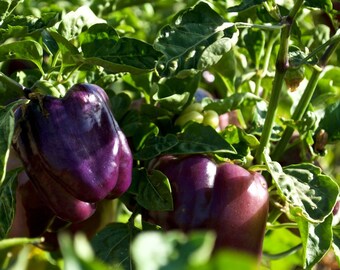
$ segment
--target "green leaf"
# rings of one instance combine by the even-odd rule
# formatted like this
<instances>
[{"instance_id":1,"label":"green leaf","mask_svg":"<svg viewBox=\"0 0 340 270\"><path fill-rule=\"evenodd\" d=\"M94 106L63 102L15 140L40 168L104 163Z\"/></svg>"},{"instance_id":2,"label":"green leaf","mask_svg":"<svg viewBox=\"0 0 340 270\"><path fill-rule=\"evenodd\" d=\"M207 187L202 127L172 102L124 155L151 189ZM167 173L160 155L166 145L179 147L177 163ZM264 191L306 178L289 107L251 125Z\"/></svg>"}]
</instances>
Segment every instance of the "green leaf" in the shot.
<instances>
[{"instance_id":1,"label":"green leaf","mask_svg":"<svg viewBox=\"0 0 340 270\"><path fill-rule=\"evenodd\" d=\"M43 95L48 95L53 96L57 98L59 98L61 97L61 93L59 92L58 88L54 86L51 82L43 80L37 80L31 88L30 88L33 92L42 94Z\"/></svg>"},{"instance_id":2,"label":"green leaf","mask_svg":"<svg viewBox=\"0 0 340 270\"><path fill-rule=\"evenodd\" d=\"M218 62L223 55L230 50L232 46L236 43L238 36L238 32L233 23L228 23L207 4L203 2L201 2L193 7L180 12L174 19L172 24L167 25L162 28L159 35L155 41L154 46L156 49L163 53L163 57L159 61L157 68L158 72L161 76L172 76L185 77L197 72L197 70L203 70Z\"/></svg>"},{"instance_id":3,"label":"green leaf","mask_svg":"<svg viewBox=\"0 0 340 270\"><path fill-rule=\"evenodd\" d=\"M92 26L86 31L81 34L78 38L82 49L82 51L85 57L101 57L110 54L114 47L118 42L120 38L118 34L115 29L111 26L104 23L96 24Z\"/></svg>"},{"instance_id":4,"label":"green leaf","mask_svg":"<svg viewBox=\"0 0 340 270\"><path fill-rule=\"evenodd\" d=\"M288 54L289 60L289 68L295 69L298 68L304 64L308 64L307 63L311 65L317 64L318 59L316 57L312 57L312 58L307 60L306 62L305 58L307 57L306 53L300 50L300 48L292 45L290 47L289 45L289 50Z\"/></svg>"},{"instance_id":5,"label":"green leaf","mask_svg":"<svg viewBox=\"0 0 340 270\"><path fill-rule=\"evenodd\" d=\"M159 83L154 85L154 88L156 92L153 96L153 99L159 103L161 107L166 109L172 112L177 113L181 112L186 105L190 104L198 87L201 77L200 73L189 77L187 77L184 79L174 77L163 79Z\"/></svg>"},{"instance_id":6,"label":"green leaf","mask_svg":"<svg viewBox=\"0 0 340 270\"><path fill-rule=\"evenodd\" d=\"M22 0L1 0L0 3L0 20L1 26L5 18L9 16L14 10L17 6L19 4L24 1Z\"/></svg>"},{"instance_id":7,"label":"green leaf","mask_svg":"<svg viewBox=\"0 0 340 270\"><path fill-rule=\"evenodd\" d=\"M10 267L9 269L12 270L24 270L28 269L29 262L30 258L30 254L32 250L32 246L26 245L20 250L16 257L17 257L14 263Z\"/></svg>"},{"instance_id":8,"label":"green leaf","mask_svg":"<svg viewBox=\"0 0 340 270\"><path fill-rule=\"evenodd\" d=\"M49 32L48 32L55 40L61 52L64 54L67 52L68 52L75 55L79 54L79 52L77 48L69 41L63 36L57 32L55 31L51 31Z\"/></svg>"},{"instance_id":9,"label":"green leaf","mask_svg":"<svg viewBox=\"0 0 340 270\"><path fill-rule=\"evenodd\" d=\"M132 145L135 149L139 150L149 138L152 138L159 133L159 129L158 128L155 124L143 118L143 119L137 117L137 119L134 118L136 115L130 111L124 117L123 121L120 125L126 137L132 137L131 140Z\"/></svg>"},{"instance_id":10,"label":"green leaf","mask_svg":"<svg viewBox=\"0 0 340 270\"><path fill-rule=\"evenodd\" d=\"M147 176L147 183L144 182L144 185L140 186L137 198L137 202L147 209L153 211L169 211L173 210L173 203L170 184L166 176L160 171L154 170Z\"/></svg>"},{"instance_id":11,"label":"green leaf","mask_svg":"<svg viewBox=\"0 0 340 270\"><path fill-rule=\"evenodd\" d=\"M249 29L247 33L244 37L244 41L247 49L252 60L255 65L255 68L258 69L262 60L264 52L265 40L265 35L263 31Z\"/></svg>"},{"instance_id":12,"label":"green leaf","mask_svg":"<svg viewBox=\"0 0 340 270\"><path fill-rule=\"evenodd\" d=\"M167 151L166 150L167 154L183 154L206 153L225 153L236 154L236 150L226 141L224 139L215 129L210 126L206 126L193 122L192 121L185 129L183 133L179 134L178 139L178 143L173 147Z\"/></svg>"},{"instance_id":13,"label":"green leaf","mask_svg":"<svg viewBox=\"0 0 340 270\"><path fill-rule=\"evenodd\" d=\"M130 246L133 239L139 231L137 228L129 226L129 224L117 223L112 223L107 225L104 229L97 233L92 240L91 244L94 250L96 257L108 264L121 267L125 270L133 270L132 261L130 255Z\"/></svg>"},{"instance_id":14,"label":"green leaf","mask_svg":"<svg viewBox=\"0 0 340 270\"><path fill-rule=\"evenodd\" d=\"M14 118L13 109L26 101L22 100L19 100L8 105L6 107L0 106L0 177L0 188L5 178L7 162L9 155L10 148L14 131Z\"/></svg>"},{"instance_id":15,"label":"green leaf","mask_svg":"<svg viewBox=\"0 0 340 270\"><path fill-rule=\"evenodd\" d=\"M301 237L292 233L288 228L281 228L273 230L267 232L265 236L262 250L263 254L264 260L270 260L270 265L271 269L279 269L283 270L288 269L293 269L298 266L302 266L303 264L301 250L302 250Z\"/></svg>"},{"instance_id":16,"label":"green leaf","mask_svg":"<svg viewBox=\"0 0 340 270\"><path fill-rule=\"evenodd\" d=\"M180 94L172 94L168 96L162 97L161 95L163 94L162 91L165 88L161 88L153 97L153 99L159 103L162 107L168 109L178 111L186 105L184 104L187 104L189 100L190 94L189 92L185 92Z\"/></svg>"},{"instance_id":17,"label":"green leaf","mask_svg":"<svg viewBox=\"0 0 340 270\"><path fill-rule=\"evenodd\" d=\"M84 57L84 63L102 66L110 72L127 72L136 73L149 72L154 69L158 58L159 54L151 45L139 40L125 37L120 38L114 28L106 24L96 24L91 27L80 35L79 39Z\"/></svg>"},{"instance_id":18,"label":"green leaf","mask_svg":"<svg viewBox=\"0 0 340 270\"><path fill-rule=\"evenodd\" d=\"M45 46L45 50L46 48L47 52L53 55L56 55L59 49L58 43L56 41L52 36L49 31L45 30L43 30L41 34L43 43Z\"/></svg>"},{"instance_id":19,"label":"green leaf","mask_svg":"<svg viewBox=\"0 0 340 270\"><path fill-rule=\"evenodd\" d=\"M144 208L151 211L169 211L173 210L173 204L170 183L166 176L161 172L157 170L152 171L149 175L145 170L135 170L133 176L137 183L138 187L138 192L136 198L137 202Z\"/></svg>"},{"instance_id":20,"label":"green leaf","mask_svg":"<svg viewBox=\"0 0 340 270\"><path fill-rule=\"evenodd\" d=\"M138 235L134 241L131 248L132 256L136 264L136 269L139 270L174 269L192 269L188 267L194 267L207 262L212 252L215 238L213 234L209 232L197 232L187 235L183 233L175 231L165 233L161 232L154 231L150 232L144 232Z\"/></svg>"},{"instance_id":21,"label":"green leaf","mask_svg":"<svg viewBox=\"0 0 340 270\"><path fill-rule=\"evenodd\" d=\"M258 5L264 3L262 2L266 2L266 0L243 0L239 5L228 8L228 12L239 12L244 11L250 8Z\"/></svg>"},{"instance_id":22,"label":"green leaf","mask_svg":"<svg viewBox=\"0 0 340 270\"><path fill-rule=\"evenodd\" d=\"M320 261L329 249L331 246L333 238L332 231L332 215L329 215L322 223L314 224L310 223L302 217L298 217L297 221L299 228L303 245L303 249L304 269L310 269Z\"/></svg>"},{"instance_id":23,"label":"green leaf","mask_svg":"<svg viewBox=\"0 0 340 270\"><path fill-rule=\"evenodd\" d=\"M145 100L150 100L150 97L151 93L150 93L152 81L152 77L153 73L151 72L149 73L144 73L139 75L135 75L129 74L124 75L122 79L123 79L124 83L126 83L131 87L144 95Z\"/></svg>"},{"instance_id":24,"label":"green leaf","mask_svg":"<svg viewBox=\"0 0 340 270\"><path fill-rule=\"evenodd\" d=\"M226 98L213 101L204 107L205 110L213 110L217 112L218 114L222 114L236 109L239 109L242 104L247 102L248 103L254 103L254 104L259 101L261 101L261 98L251 93L247 92L248 93L236 93Z\"/></svg>"},{"instance_id":25,"label":"green leaf","mask_svg":"<svg viewBox=\"0 0 340 270\"><path fill-rule=\"evenodd\" d=\"M224 250L214 254L207 263L192 266L188 270L208 270L212 269L217 270L233 269L242 270L258 270L259 266L256 258L248 254L232 250Z\"/></svg>"},{"instance_id":26,"label":"green leaf","mask_svg":"<svg viewBox=\"0 0 340 270\"><path fill-rule=\"evenodd\" d=\"M251 124L251 130L252 134L260 136L262 135L263 129L265 122L267 114L268 106L267 102L263 100L256 102L256 110L251 110L245 105L243 106L244 110L241 112L253 112L252 116L250 115L252 123ZM282 127L274 122L274 126L273 126L270 138L270 140L275 141L277 141L281 139Z\"/></svg>"},{"instance_id":27,"label":"green leaf","mask_svg":"<svg viewBox=\"0 0 340 270\"><path fill-rule=\"evenodd\" d=\"M339 98L340 90L340 76L338 76L338 75L340 71L340 67L336 66L328 66L321 74L318 83L317 87L316 92L317 95L326 96L327 99L335 100L332 103L336 102ZM315 106L316 105L324 107L326 105L324 104L328 104L331 102L325 103L323 99L319 101L320 97L316 97L313 101L313 105Z\"/></svg>"},{"instance_id":28,"label":"green leaf","mask_svg":"<svg viewBox=\"0 0 340 270\"><path fill-rule=\"evenodd\" d=\"M65 233L60 233L58 236L58 242L59 242L63 260L63 269L68 270L108 270L113 269L108 265L107 265L95 258L92 248L85 235L78 233L72 238L71 236ZM118 270L122 268L120 268L114 268Z\"/></svg>"},{"instance_id":29,"label":"green leaf","mask_svg":"<svg viewBox=\"0 0 340 270\"><path fill-rule=\"evenodd\" d=\"M167 134L167 135L163 137L159 136L151 136L146 140L144 145L141 150L136 153L135 152L134 158L140 160L148 160L168 151L176 145L178 144L178 140L176 136L172 134Z\"/></svg>"},{"instance_id":30,"label":"green leaf","mask_svg":"<svg viewBox=\"0 0 340 270\"><path fill-rule=\"evenodd\" d=\"M43 51L42 47L38 42L31 40L24 40L22 41L17 41L0 45L0 61L3 61L11 59L22 59L26 60L31 61L39 68L39 70L43 73L42 65L41 64L43 55Z\"/></svg>"},{"instance_id":31,"label":"green leaf","mask_svg":"<svg viewBox=\"0 0 340 270\"><path fill-rule=\"evenodd\" d=\"M259 142L256 137L250 134L248 134L242 129L234 125L228 125L221 133L221 134L225 139L225 140L233 146L237 152L237 154L233 155L229 154L228 158L237 159L245 159L250 153L250 148L254 148L253 149L259 145Z\"/></svg>"},{"instance_id":32,"label":"green leaf","mask_svg":"<svg viewBox=\"0 0 340 270\"><path fill-rule=\"evenodd\" d=\"M18 172L22 169L16 169L18 170L13 170L7 173L5 180L0 189L0 240L6 237L12 224L15 212L15 196L16 186L17 182L16 181Z\"/></svg>"},{"instance_id":33,"label":"green leaf","mask_svg":"<svg viewBox=\"0 0 340 270\"><path fill-rule=\"evenodd\" d=\"M40 17L33 16L13 15L13 14L6 18L1 26L0 31L0 41L4 41L7 39L16 38L21 39L26 36L31 35L38 33L44 29L52 26L59 20L58 13L50 12L47 13L42 13Z\"/></svg>"},{"instance_id":34,"label":"green leaf","mask_svg":"<svg viewBox=\"0 0 340 270\"><path fill-rule=\"evenodd\" d=\"M63 17L59 25L58 30L59 33L68 40L74 39L75 38L86 29L95 24L100 23L104 23L106 21L96 16L93 12L87 5L83 5L76 10L68 13Z\"/></svg>"},{"instance_id":35,"label":"green leaf","mask_svg":"<svg viewBox=\"0 0 340 270\"><path fill-rule=\"evenodd\" d=\"M328 142L334 142L340 140L340 125L336 123L340 123L340 101L338 101L328 106L322 111L323 115L320 120L318 129L320 130L322 129L326 131L328 136Z\"/></svg>"},{"instance_id":36,"label":"green leaf","mask_svg":"<svg viewBox=\"0 0 340 270\"><path fill-rule=\"evenodd\" d=\"M282 169L279 163L269 161L267 156L267 162L268 169L271 174L280 194L291 207L291 214L296 217L300 215L310 222L315 223L320 223L324 221L327 216L331 213L333 209L339 194L339 188L336 182L331 178L321 173L320 168L308 163L299 164L287 166Z\"/></svg>"},{"instance_id":37,"label":"green leaf","mask_svg":"<svg viewBox=\"0 0 340 270\"><path fill-rule=\"evenodd\" d=\"M131 102L131 98L125 93L119 93L119 94L114 96L111 98L110 99L111 106L113 114L114 115L116 120L119 121L129 109Z\"/></svg>"},{"instance_id":38,"label":"green leaf","mask_svg":"<svg viewBox=\"0 0 340 270\"><path fill-rule=\"evenodd\" d=\"M151 137L147 140L141 150L136 153L134 157L141 160L146 160L151 159L161 154L185 154L208 153L217 153L236 154L236 150L213 128L210 126L205 126L191 121L184 130L185 131L177 136L169 134L163 137L159 136Z\"/></svg>"},{"instance_id":39,"label":"green leaf","mask_svg":"<svg viewBox=\"0 0 340 270\"><path fill-rule=\"evenodd\" d=\"M235 81L237 73L238 64L237 60L237 56L234 51L235 50L231 50L223 56L220 61L211 67L211 71L214 76L214 83L216 86L216 92L218 97L225 98L230 93L234 93L236 86ZM210 77L209 73L204 73L206 74ZM228 91L225 90L227 86Z\"/></svg>"},{"instance_id":40,"label":"green leaf","mask_svg":"<svg viewBox=\"0 0 340 270\"><path fill-rule=\"evenodd\" d=\"M340 265L340 229L338 225L334 227L333 228L333 240L332 245L336 259L339 265Z\"/></svg>"},{"instance_id":41,"label":"green leaf","mask_svg":"<svg viewBox=\"0 0 340 270\"><path fill-rule=\"evenodd\" d=\"M62 55L62 63L64 66L67 65L74 65L81 60L81 55L76 47L69 41L66 38L55 31L48 31L49 35L54 39Z\"/></svg>"},{"instance_id":42,"label":"green leaf","mask_svg":"<svg viewBox=\"0 0 340 270\"><path fill-rule=\"evenodd\" d=\"M307 0L303 2L306 6L315 8L319 8L327 12L329 12L333 9L333 5L331 0Z\"/></svg>"}]
</instances>

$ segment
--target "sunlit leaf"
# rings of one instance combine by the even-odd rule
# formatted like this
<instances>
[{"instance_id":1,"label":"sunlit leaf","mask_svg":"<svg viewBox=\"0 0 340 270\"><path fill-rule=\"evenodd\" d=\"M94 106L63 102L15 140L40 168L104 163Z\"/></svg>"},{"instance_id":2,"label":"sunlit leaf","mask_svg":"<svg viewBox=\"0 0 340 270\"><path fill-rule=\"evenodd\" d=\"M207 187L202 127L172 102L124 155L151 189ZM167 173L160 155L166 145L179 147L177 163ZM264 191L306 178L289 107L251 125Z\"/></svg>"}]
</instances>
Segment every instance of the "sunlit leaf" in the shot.
<instances>
[{"instance_id":1,"label":"sunlit leaf","mask_svg":"<svg viewBox=\"0 0 340 270\"><path fill-rule=\"evenodd\" d=\"M332 1L330 0L306 0L304 4L307 6L315 8L319 8L327 12L330 12L332 10L333 6Z\"/></svg>"},{"instance_id":2,"label":"sunlit leaf","mask_svg":"<svg viewBox=\"0 0 340 270\"><path fill-rule=\"evenodd\" d=\"M99 23L105 23L105 20L96 16L93 12L87 5L83 5L74 11L72 11L64 15L58 27L58 32L64 37L68 40L72 39L79 35L83 30L88 28L93 25Z\"/></svg>"},{"instance_id":3,"label":"sunlit leaf","mask_svg":"<svg viewBox=\"0 0 340 270\"><path fill-rule=\"evenodd\" d=\"M309 222L303 218L297 218L297 222L299 226L299 230L300 232L303 245L303 251L304 262L306 269L311 269L315 264L319 262L329 249L331 245L333 237L332 232L332 215L330 215L321 223L317 224L313 224Z\"/></svg>"},{"instance_id":4,"label":"sunlit leaf","mask_svg":"<svg viewBox=\"0 0 340 270\"><path fill-rule=\"evenodd\" d=\"M4 41L7 39L14 38L21 39L22 37L31 35L39 32L49 27L53 26L57 22L59 18L57 13L53 12L49 12L47 13L42 13L40 17L38 17L31 15L30 16L16 15L12 14L5 19L2 24L0 30L0 41ZM3 2L5 1L0 1L0 3ZM0 11L0 16L2 14ZM11 1L14 2L16 1Z\"/></svg>"},{"instance_id":5,"label":"sunlit leaf","mask_svg":"<svg viewBox=\"0 0 340 270\"><path fill-rule=\"evenodd\" d=\"M273 162L267 160L268 169L272 176L275 184L277 186L280 193L290 205L292 214L297 216L302 215L310 222L317 223L323 222L327 216L331 213L338 197L339 193L339 188L336 182L329 177L323 174L320 169L314 165L307 163L292 165L285 167L282 169L279 163Z\"/></svg>"},{"instance_id":6,"label":"sunlit leaf","mask_svg":"<svg viewBox=\"0 0 340 270\"><path fill-rule=\"evenodd\" d=\"M339 226L337 226L333 228L333 240L332 245L336 259L339 265L340 265L340 233Z\"/></svg>"},{"instance_id":7,"label":"sunlit leaf","mask_svg":"<svg viewBox=\"0 0 340 270\"><path fill-rule=\"evenodd\" d=\"M165 76L171 76L175 75L179 77L187 77L197 72L197 70L202 70L209 67L220 60L223 55L230 50L233 45L237 42L238 32L233 23L227 22L206 3L201 2L195 6L181 12L176 16L171 24L164 26L154 44L156 49L163 53L163 57L159 61L157 69L160 75Z\"/></svg>"},{"instance_id":8,"label":"sunlit leaf","mask_svg":"<svg viewBox=\"0 0 340 270\"><path fill-rule=\"evenodd\" d=\"M134 73L149 72L155 67L159 54L151 45L139 40L125 37L120 38L114 28L106 24L96 24L91 27L80 35L79 39L84 57L83 63L102 66L110 72L130 72Z\"/></svg>"},{"instance_id":9,"label":"sunlit leaf","mask_svg":"<svg viewBox=\"0 0 340 270\"><path fill-rule=\"evenodd\" d=\"M258 5L261 4L267 0L243 0L239 5L228 8L228 11L231 12L240 12L246 10L250 8Z\"/></svg>"},{"instance_id":10,"label":"sunlit leaf","mask_svg":"<svg viewBox=\"0 0 340 270\"><path fill-rule=\"evenodd\" d=\"M13 12L17 5L24 1L22 0L1 0L0 3L0 21L2 25L3 20L7 17Z\"/></svg>"},{"instance_id":11,"label":"sunlit leaf","mask_svg":"<svg viewBox=\"0 0 340 270\"><path fill-rule=\"evenodd\" d=\"M58 47L58 50L60 50L62 57L62 63L64 66L67 65L74 65L78 63L80 58L80 53L76 47L68 40L63 36L57 32L55 31L49 31L48 34L53 38L56 43Z\"/></svg>"},{"instance_id":12,"label":"sunlit leaf","mask_svg":"<svg viewBox=\"0 0 340 270\"><path fill-rule=\"evenodd\" d=\"M184 132L176 136L172 134L168 134L164 137L160 136L156 137L150 137L140 151L135 154L135 158L148 160L162 154L186 154L209 153L225 153L236 154L236 150L214 129L210 126L205 126L194 122L190 122L185 129Z\"/></svg>"},{"instance_id":13,"label":"sunlit leaf","mask_svg":"<svg viewBox=\"0 0 340 270\"><path fill-rule=\"evenodd\" d=\"M26 40L22 41L16 41L11 43L7 43L0 46L0 61L3 61L13 59L21 59L31 61L42 71L42 67L41 63L43 54L43 50L41 46L38 42L30 40Z\"/></svg>"}]
</instances>

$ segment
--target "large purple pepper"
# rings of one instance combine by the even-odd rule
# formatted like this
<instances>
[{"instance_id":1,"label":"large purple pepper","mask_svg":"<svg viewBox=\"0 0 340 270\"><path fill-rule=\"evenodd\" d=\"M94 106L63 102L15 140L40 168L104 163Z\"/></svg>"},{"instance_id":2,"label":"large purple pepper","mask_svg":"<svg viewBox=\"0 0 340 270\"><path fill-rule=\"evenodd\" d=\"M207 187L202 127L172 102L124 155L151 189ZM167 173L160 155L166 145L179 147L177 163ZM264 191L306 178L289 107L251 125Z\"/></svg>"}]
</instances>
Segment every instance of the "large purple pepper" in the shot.
<instances>
[{"instance_id":1,"label":"large purple pepper","mask_svg":"<svg viewBox=\"0 0 340 270\"><path fill-rule=\"evenodd\" d=\"M39 192L58 217L72 222L84 220L94 212L95 205L94 203L108 197L115 198L127 190L131 182L132 166L132 155L125 138L111 112L107 95L103 89L93 84L75 84L62 99L49 96L42 96L38 94L31 94L29 103L19 108L15 113L16 121L16 127L13 146L18 153L30 178Z\"/></svg>"},{"instance_id":2,"label":"large purple pepper","mask_svg":"<svg viewBox=\"0 0 340 270\"><path fill-rule=\"evenodd\" d=\"M166 230L175 229L186 231L201 229L210 229L216 232L216 237L215 249L230 248L248 252L258 257L262 255L262 247L269 205L269 198L266 181L260 174L248 171L240 166L230 163L217 164L207 156L201 155L194 155L184 157L164 156L151 166L161 171L168 177L172 190L174 205L174 210L169 212L161 212L149 211L143 216L149 221L156 223Z\"/></svg>"},{"instance_id":3,"label":"large purple pepper","mask_svg":"<svg viewBox=\"0 0 340 270\"><path fill-rule=\"evenodd\" d=\"M44 204L39 195L36 191L32 183L29 179L25 172L21 172L18 176L18 182L16 190L16 205L14 218L8 237L36 237L41 236L53 220L55 216L51 209Z\"/></svg>"}]
</instances>

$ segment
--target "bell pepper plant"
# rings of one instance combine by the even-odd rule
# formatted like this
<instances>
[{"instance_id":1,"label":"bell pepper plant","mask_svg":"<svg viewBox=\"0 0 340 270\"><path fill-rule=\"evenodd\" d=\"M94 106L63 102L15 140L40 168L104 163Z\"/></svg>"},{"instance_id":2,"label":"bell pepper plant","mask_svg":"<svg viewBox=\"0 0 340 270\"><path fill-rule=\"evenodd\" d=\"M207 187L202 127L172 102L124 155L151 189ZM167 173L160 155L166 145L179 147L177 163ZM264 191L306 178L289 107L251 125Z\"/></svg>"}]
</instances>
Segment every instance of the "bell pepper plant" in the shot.
<instances>
[{"instance_id":1,"label":"bell pepper plant","mask_svg":"<svg viewBox=\"0 0 340 270\"><path fill-rule=\"evenodd\" d=\"M130 1L120 0L68 1L16 1L0 0L0 269L120 269L124 270L185 269L338 269L340 260L339 193L340 84L339 77L339 3L333 0L257 1L252 0Z\"/></svg>"}]
</instances>

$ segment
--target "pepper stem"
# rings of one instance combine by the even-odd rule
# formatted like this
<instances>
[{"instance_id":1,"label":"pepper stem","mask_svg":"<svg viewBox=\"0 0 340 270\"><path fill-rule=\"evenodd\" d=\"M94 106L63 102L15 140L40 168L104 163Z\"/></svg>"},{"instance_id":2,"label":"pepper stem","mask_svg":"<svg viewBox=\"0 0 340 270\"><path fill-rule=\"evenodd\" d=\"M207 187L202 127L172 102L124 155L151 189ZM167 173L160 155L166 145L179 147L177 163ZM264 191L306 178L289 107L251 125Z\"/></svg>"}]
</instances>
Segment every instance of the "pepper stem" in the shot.
<instances>
[{"instance_id":1,"label":"pepper stem","mask_svg":"<svg viewBox=\"0 0 340 270\"><path fill-rule=\"evenodd\" d=\"M20 95L22 95L26 88L22 85L17 82L6 75L4 73L0 72L0 82L7 88L11 88L11 90L16 92Z\"/></svg>"}]
</instances>

